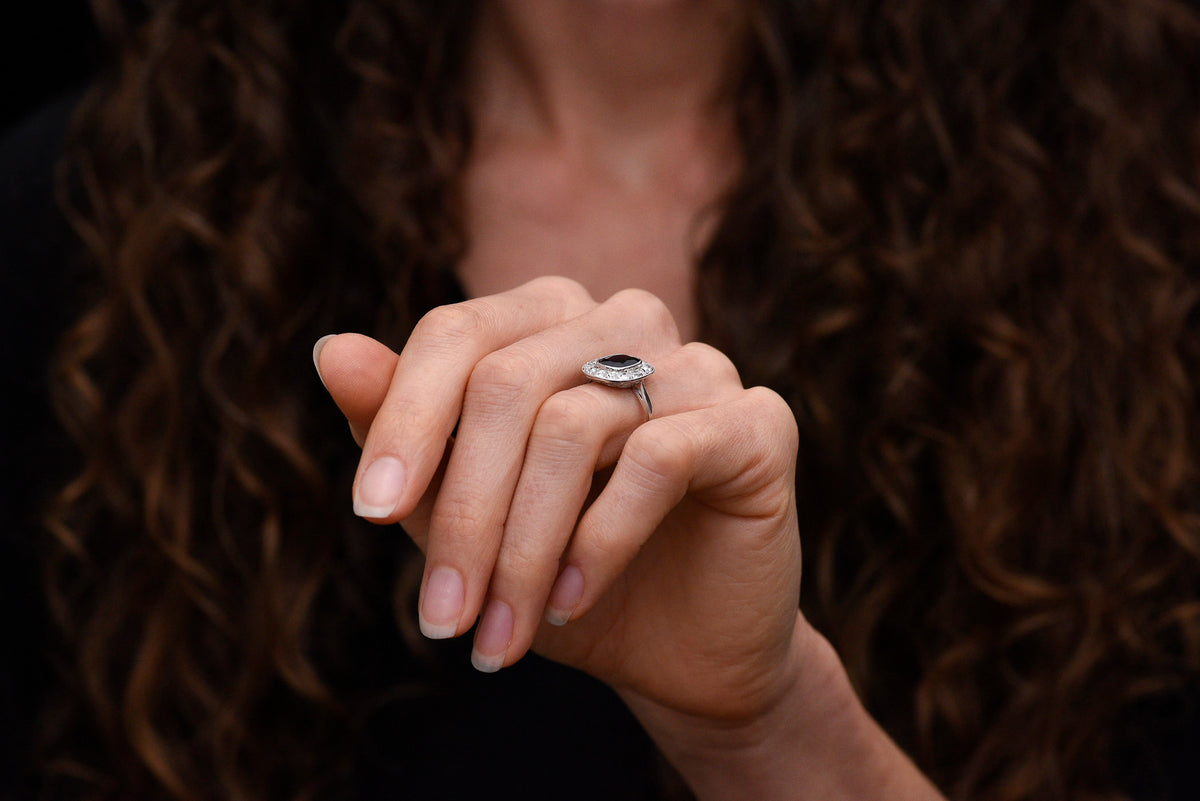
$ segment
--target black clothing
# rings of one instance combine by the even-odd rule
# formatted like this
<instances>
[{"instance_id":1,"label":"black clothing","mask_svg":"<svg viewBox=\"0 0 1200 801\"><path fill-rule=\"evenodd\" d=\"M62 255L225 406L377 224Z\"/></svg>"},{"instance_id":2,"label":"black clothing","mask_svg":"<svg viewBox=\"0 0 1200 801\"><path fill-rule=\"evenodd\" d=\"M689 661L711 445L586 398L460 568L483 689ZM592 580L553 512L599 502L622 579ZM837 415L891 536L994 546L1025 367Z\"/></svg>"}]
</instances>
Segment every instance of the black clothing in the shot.
<instances>
[{"instance_id":1,"label":"black clothing","mask_svg":"<svg viewBox=\"0 0 1200 801\"><path fill-rule=\"evenodd\" d=\"M3 429L4 481L0 483L0 695L0 800L33 798L35 782L28 765L32 724L54 677L44 653L46 622L35 543L41 535L37 517L63 470L62 455L68 450L49 406L46 370L55 342L72 317L74 278L69 272L75 240L54 201L52 174L75 97L53 104L0 140L0 318L8 345L2 387L6 413ZM382 706L370 718L367 739L357 754L354 799L461 799L518 797L524 799L651 799L660 767L648 738L613 692L588 676L532 655L494 675L480 674L469 665L470 635L451 642L431 644L443 669L431 694Z\"/></svg>"},{"instance_id":2,"label":"black clothing","mask_svg":"<svg viewBox=\"0 0 1200 801\"><path fill-rule=\"evenodd\" d=\"M54 342L72 315L71 234L53 200L51 175L74 99L66 97L0 140L0 304L6 356L2 389L7 416L3 427L4 480L0 485L0 643L6 653L0 659L0 798L32 798L35 782L27 767L30 731L53 675L43 654L45 623L34 543L40 535L36 513L60 473L63 437L50 412L45 372ZM653 797L658 767L647 737L611 691L580 673L532 656L495 675L479 675L468 665L469 640L439 644L449 666L432 696L407 698L376 714L359 754L354 798L366 801L400 796L413 798L634 799ZM1162 801L1200 798L1200 698L1151 703L1131 726L1119 764L1139 798Z\"/></svg>"},{"instance_id":3,"label":"black clothing","mask_svg":"<svg viewBox=\"0 0 1200 801\"><path fill-rule=\"evenodd\" d=\"M52 168L60 152L61 138L75 98L65 98L50 106L0 139L0 331L8 345L5 369L0 370L0 393L6 418L0 429L0 451L4 466L0 492L0 656L0 799L25 797L28 792L28 748L33 721L52 675L44 655L46 616L40 588L40 572L34 551L40 506L55 477L55 447L63 442L62 434L56 434L47 392L46 370L55 341L68 316L67 291L69 284L62 248L71 238L70 230L54 205Z\"/></svg>"}]
</instances>

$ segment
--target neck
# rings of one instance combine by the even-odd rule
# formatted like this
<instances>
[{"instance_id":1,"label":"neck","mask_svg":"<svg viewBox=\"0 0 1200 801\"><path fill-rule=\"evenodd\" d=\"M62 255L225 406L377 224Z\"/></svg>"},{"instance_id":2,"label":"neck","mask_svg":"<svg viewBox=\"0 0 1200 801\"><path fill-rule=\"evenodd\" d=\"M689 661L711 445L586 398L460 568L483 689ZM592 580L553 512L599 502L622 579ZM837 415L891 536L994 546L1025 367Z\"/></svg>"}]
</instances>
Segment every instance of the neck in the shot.
<instances>
[{"instance_id":1,"label":"neck","mask_svg":"<svg viewBox=\"0 0 1200 801\"><path fill-rule=\"evenodd\" d=\"M727 117L729 81L744 40L743 4L734 0L483 0L474 43L474 99L478 125L485 132L553 139L561 143L578 142L592 148L603 143L624 145L647 134Z\"/></svg>"}]
</instances>

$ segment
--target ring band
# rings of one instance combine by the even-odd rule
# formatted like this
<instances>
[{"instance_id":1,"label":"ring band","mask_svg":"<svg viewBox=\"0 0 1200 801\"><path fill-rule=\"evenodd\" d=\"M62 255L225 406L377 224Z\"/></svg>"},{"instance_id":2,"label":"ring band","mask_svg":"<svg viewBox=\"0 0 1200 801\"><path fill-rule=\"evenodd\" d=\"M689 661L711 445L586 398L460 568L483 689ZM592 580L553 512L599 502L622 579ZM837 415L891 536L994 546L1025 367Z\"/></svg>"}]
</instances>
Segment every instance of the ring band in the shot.
<instances>
[{"instance_id":1,"label":"ring band","mask_svg":"<svg viewBox=\"0 0 1200 801\"><path fill-rule=\"evenodd\" d=\"M644 385L644 379L654 372L654 367L639 358L625 354L614 354L585 363L582 368L584 375L594 382L617 388L632 388L649 417L652 416L653 407Z\"/></svg>"}]
</instances>

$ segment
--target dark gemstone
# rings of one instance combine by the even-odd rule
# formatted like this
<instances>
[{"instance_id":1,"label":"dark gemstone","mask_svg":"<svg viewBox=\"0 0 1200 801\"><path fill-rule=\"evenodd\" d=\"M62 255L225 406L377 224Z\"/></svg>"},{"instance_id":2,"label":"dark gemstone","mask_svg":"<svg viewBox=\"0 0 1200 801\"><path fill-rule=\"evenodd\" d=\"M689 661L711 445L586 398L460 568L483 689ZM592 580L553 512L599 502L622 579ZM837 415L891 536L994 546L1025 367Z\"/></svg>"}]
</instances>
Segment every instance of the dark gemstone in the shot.
<instances>
[{"instance_id":1,"label":"dark gemstone","mask_svg":"<svg viewBox=\"0 0 1200 801\"><path fill-rule=\"evenodd\" d=\"M642 361L638 358L624 354L615 354L599 359L597 363L602 366L614 369L626 369L635 366Z\"/></svg>"}]
</instances>

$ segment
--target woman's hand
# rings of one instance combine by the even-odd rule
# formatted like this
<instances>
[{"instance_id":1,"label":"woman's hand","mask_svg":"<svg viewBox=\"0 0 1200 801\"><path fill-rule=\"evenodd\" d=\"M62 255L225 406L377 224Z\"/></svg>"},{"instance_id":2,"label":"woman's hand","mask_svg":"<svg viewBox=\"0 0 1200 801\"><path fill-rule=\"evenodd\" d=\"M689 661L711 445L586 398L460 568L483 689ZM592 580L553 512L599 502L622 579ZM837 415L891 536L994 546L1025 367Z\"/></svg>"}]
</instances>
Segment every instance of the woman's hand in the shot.
<instances>
[{"instance_id":1,"label":"woman's hand","mask_svg":"<svg viewBox=\"0 0 1200 801\"><path fill-rule=\"evenodd\" d=\"M768 389L744 389L729 359L704 344L682 344L665 305L645 292L627 291L599 304L572 280L545 277L503 294L435 309L421 321L399 356L370 338L354 335L324 338L313 352L319 373L364 449L353 493L356 512L378 523L401 522L427 556L419 607L421 629L433 638L461 635L479 619L472 662L485 671L512 664L531 648L550 658L582 669L613 686L702 798L937 799L937 792L861 707L833 650L798 613L800 554L794 493L797 432L789 407ZM651 420L633 391L586 383L580 366L593 359L620 352L635 354L656 367L647 385L656 412Z\"/></svg>"},{"instance_id":2,"label":"woman's hand","mask_svg":"<svg viewBox=\"0 0 1200 801\"><path fill-rule=\"evenodd\" d=\"M377 523L400 522L428 556L419 606L422 631L435 638L461 635L480 617L472 661L485 671L513 664L530 648L550 658L584 670L643 702L707 719L750 719L772 704L795 680L792 640L796 622L801 562L794 500L795 424L788 406L769 389L744 389L730 360L706 345L682 344L666 306L646 292L627 291L599 304L572 280L545 277L506 293L435 309L422 320L399 356L373 340L352 334L325 339L317 353L319 372L364 449L353 493L356 512ZM646 384L655 408L650 421L634 392L586 382L583 363L615 352L633 353L656 367Z\"/></svg>"}]
</instances>

